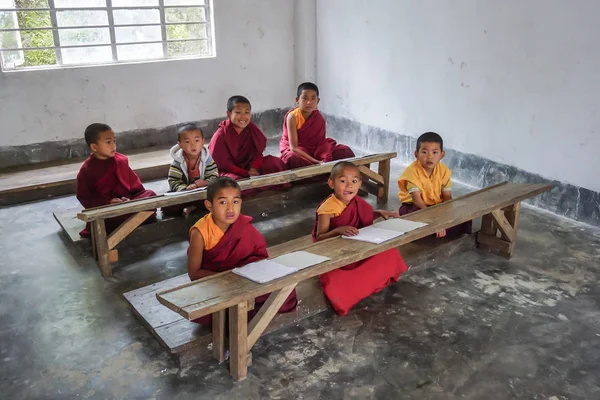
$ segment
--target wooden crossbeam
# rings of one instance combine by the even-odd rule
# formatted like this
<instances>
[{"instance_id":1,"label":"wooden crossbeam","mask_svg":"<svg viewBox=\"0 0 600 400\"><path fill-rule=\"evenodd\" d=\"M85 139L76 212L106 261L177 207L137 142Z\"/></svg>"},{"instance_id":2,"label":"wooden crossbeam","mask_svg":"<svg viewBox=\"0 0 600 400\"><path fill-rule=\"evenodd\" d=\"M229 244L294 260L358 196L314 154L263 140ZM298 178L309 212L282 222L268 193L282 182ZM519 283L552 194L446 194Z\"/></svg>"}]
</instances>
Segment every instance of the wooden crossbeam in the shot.
<instances>
[{"instance_id":1,"label":"wooden crossbeam","mask_svg":"<svg viewBox=\"0 0 600 400\"><path fill-rule=\"evenodd\" d=\"M359 166L359 171L370 179L374 181L379 185L383 185L385 182L383 177L374 171L369 168L365 166Z\"/></svg>"},{"instance_id":2,"label":"wooden crossbeam","mask_svg":"<svg viewBox=\"0 0 600 400\"><path fill-rule=\"evenodd\" d=\"M502 233L507 239L504 240L511 242L516 239L515 235L515 231L505 216L502 210L495 210L490 213L499 229Z\"/></svg>"},{"instance_id":3,"label":"wooden crossbeam","mask_svg":"<svg viewBox=\"0 0 600 400\"><path fill-rule=\"evenodd\" d=\"M135 214L130 217L120 225L111 234L108 238L108 248L112 250L113 249L132 232L145 221L154 214L154 211L142 211Z\"/></svg>"},{"instance_id":4,"label":"wooden crossbeam","mask_svg":"<svg viewBox=\"0 0 600 400\"><path fill-rule=\"evenodd\" d=\"M250 322L248 326L247 349L250 350L267 327L294 288L296 287L296 283L293 284L271 293L269 297L252 320Z\"/></svg>"}]
</instances>

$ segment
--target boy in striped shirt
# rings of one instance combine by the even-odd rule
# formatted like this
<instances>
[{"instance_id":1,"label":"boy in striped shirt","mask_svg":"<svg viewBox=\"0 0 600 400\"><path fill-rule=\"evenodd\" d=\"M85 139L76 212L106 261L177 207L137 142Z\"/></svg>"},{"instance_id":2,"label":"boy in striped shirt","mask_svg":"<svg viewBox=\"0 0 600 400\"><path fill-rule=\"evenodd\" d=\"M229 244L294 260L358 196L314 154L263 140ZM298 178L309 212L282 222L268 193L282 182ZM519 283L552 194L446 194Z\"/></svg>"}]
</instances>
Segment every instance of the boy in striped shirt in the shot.
<instances>
[{"instance_id":1,"label":"boy in striped shirt","mask_svg":"<svg viewBox=\"0 0 600 400\"><path fill-rule=\"evenodd\" d=\"M178 137L178 143L171 148L170 153L173 159L168 174L169 192L176 192L194 189L207 186L209 182L217 178L218 174L217 166L208 151L204 146L204 138L203 133L198 125L190 123L180 126L177 131ZM163 208L163 213L170 214L177 214L182 212L184 217L186 217L200 206L203 206L203 201L167 207Z\"/></svg>"}]
</instances>

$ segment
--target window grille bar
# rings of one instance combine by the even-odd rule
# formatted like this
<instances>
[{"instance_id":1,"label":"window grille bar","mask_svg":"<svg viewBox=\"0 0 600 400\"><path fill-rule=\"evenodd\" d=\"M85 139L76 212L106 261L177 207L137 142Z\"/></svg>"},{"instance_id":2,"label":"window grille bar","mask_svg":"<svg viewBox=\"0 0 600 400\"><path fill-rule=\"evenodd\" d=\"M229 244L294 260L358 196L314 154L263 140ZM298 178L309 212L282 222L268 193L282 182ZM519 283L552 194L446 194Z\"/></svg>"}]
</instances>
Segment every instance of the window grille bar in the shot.
<instances>
[{"instance_id":1,"label":"window grille bar","mask_svg":"<svg viewBox=\"0 0 600 400\"><path fill-rule=\"evenodd\" d=\"M108 9L107 11L107 15L109 27L109 31L110 39L112 46L111 45L112 57L113 61L118 60L116 42L116 37L114 23L114 18L112 6L112 0L106 0L106 4Z\"/></svg>"},{"instance_id":2,"label":"window grille bar","mask_svg":"<svg viewBox=\"0 0 600 400\"><path fill-rule=\"evenodd\" d=\"M64 49L75 48L84 48L103 47L112 46L114 43L101 43L97 44L71 45L63 45L58 48ZM23 51L44 50L48 50L57 49L58 47L54 46L46 46L48 47L12 48L0 48L0 51ZM126 42L116 43L117 46L126 45L135 45L152 44L163 43L162 39L155 41L131 42ZM184 42L207 41L207 39L201 38L196 38L192 39L177 39L167 40L166 43Z\"/></svg>"},{"instance_id":3,"label":"window grille bar","mask_svg":"<svg viewBox=\"0 0 600 400\"><path fill-rule=\"evenodd\" d=\"M163 57L167 57L168 55L167 33L165 22L166 22L166 18L164 10L164 0L158 0L160 8L161 6L160 13L161 33L162 41L162 45Z\"/></svg>"},{"instance_id":4,"label":"window grille bar","mask_svg":"<svg viewBox=\"0 0 600 400\"><path fill-rule=\"evenodd\" d=\"M75 11L104 11L108 10L108 7L80 7L66 8L62 7L50 8L42 8L38 7L36 8L1 8L0 12L13 12L46 11L50 12ZM145 10L179 8L207 8L206 4L204 5L162 5L146 6L126 6L112 7L113 10Z\"/></svg>"},{"instance_id":5,"label":"window grille bar","mask_svg":"<svg viewBox=\"0 0 600 400\"><path fill-rule=\"evenodd\" d=\"M84 29L89 29L108 28L112 27L109 25L85 25L81 26L66 26L56 27L50 26L46 27L24 28L14 28L0 29L0 32L17 32L26 31L49 30L61 30ZM116 24L112 25L116 28L125 27L138 27L155 26L159 26L162 24L159 22L157 23L126 24ZM189 22L165 23L166 26L173 25L196 25L207 24L207 22L201 21L193 21Z\"/></svg>"},{"instance_id":6,"label":"window grille bar","mask_svg":"<svg viewBox=\"0 0 600 400\"><path fill-rule=\"evenodd\" d=\"M55 48L55 54L58 66L62 64L62 54L60 42L60 36L58 30L53 30L53 40ZM50 13L50 18L51 24L53 28L57 28L58 26L57 20L56 13ZM48 4L50 8L54 8L54 0L48 0Z\"/></svg>"}]
</instances>

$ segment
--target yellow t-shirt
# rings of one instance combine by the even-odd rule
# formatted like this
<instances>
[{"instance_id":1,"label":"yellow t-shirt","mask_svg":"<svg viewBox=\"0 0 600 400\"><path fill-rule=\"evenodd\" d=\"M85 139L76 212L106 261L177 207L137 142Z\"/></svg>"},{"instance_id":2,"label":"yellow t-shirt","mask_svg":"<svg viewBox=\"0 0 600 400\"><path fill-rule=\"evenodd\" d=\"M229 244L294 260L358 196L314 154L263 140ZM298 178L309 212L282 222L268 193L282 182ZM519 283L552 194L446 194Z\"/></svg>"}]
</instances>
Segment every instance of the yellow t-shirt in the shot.
<instances>
[{"instance_id":1,"label":"yellow t-shirt","mask_svg":"<svg viewBox=\"0 0 600 400\"><path fill-rule=\"evenodd\" d=\"M332 194L321 204L317 210L317 215L324 215L322 214L333 215L335 217L339 216L346 209L346 205L333 194Z\"/></svg>"},{"instance_id":2,"label":"yellow t-shirt","mask_svg":"<svg viewBox=\"0 0 600 400\"><path fill-rule=\"evenodd\" d=\"M189 232L191 236L192 229L198 229L202 235L204 243L204 249L209 250L215 247L223 237L224 233L215 223L211 212L200 219L193 225Z\"/></svg>"},{"instance_id":3,"label":"yellow t-shirt","mask_svg":"<svg viewBox=\"0 0 600 400\"><path fill-rule=\"evenodd\" d=\"M294 117L296 121L296 129L298 130L304 125L305 121L305 119L299 107L297 107L291 112Z\"/></svg>"},{"instance_id":4,"label":"yellow t-shirt","mask_svg":"<svg viewBox=\"0 0 600 400\"><path fill-rule=\"evenodd\" d=\"M416 192L420 192L424 202L429 206L441 203L443 199L442 192L447 191L451 191L452 186L451 179L451 170L445 165L440 162L436 165L430 177L417 159L412 164L408 166L398 180L399 192L399 198L402 203L413 203L411 193Z\"/></svg>"}]
</instances>

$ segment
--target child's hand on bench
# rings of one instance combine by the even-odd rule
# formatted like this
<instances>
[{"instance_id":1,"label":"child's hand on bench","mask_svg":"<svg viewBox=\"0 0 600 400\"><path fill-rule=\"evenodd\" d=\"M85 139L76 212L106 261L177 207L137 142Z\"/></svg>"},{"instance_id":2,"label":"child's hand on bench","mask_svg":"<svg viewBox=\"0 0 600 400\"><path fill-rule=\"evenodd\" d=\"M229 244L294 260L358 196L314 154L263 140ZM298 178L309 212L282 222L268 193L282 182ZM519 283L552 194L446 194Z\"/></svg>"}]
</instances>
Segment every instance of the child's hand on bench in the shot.
<instances>
[{"instance_id":1,"label":"child's hand on bench","mask_svg":"<svg viewBox=\"0 0 600 400\"><path fill-rule=\"evenodd\" d=\"M398 212L396 211L379 210L375 210L375 213L379 214L382 217L387 220L387 219L394 218L398 218L400 217Z\"/></svg>"},{"instance_id":2,"label":"child's hand on bench","mask_svg":"<svg viewBox=\"0 0 600 400\"><path fill-rule=\"evenodd\" d=\"M438 238L442 238L446 236L446 230L444 229L441 230L436 232L436 237Z\"/></svg>"},{"instance_id":3,"label":"child's hand on bench","mask_svg":"<svg viewBox=\"0 0 600 400\"><path fill-rule=\"evenodd\" d=\"M352 226L343 226L335 229L333 231L340 235L347 236L354 236L358 234L359 233L358 229Z\"/></svg>"},{"instance_id":4,"label":"child's hand on bench","mask_svg":"<svg viewBox=\"0 0 600 400\"><path fill-rule=\"evenodd\" d=\"M111 199L110 204L115 204L123 202L129 201L130 199L126 197L122 197L120 198L115 198Z\"/></svg>"}]
</instances>

